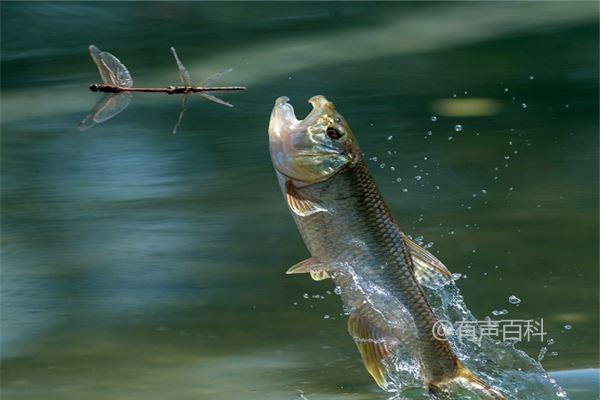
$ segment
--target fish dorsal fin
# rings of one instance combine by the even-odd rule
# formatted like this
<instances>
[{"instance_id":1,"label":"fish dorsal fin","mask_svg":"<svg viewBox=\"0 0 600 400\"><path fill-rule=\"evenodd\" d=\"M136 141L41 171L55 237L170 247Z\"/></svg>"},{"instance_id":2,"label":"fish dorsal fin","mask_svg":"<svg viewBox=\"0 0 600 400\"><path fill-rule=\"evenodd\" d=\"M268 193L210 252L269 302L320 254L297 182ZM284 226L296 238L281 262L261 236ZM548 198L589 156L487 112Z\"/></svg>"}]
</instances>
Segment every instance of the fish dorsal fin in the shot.
<instances>
[{"instance_id":1,"label":"fish dorsal fin","mask_svg":"<svg viewBox=\"0 0 600 400\"><path fill-rule=\"evenodd\" d=\"M353 338L361 355L363 363L370 374L378 385L384 389L386 382L386 364L397 349L398 343L387 330L385 321L375 311L368 307L364 306L356 309L351 313L348 321L348 331Z\"/></svg>"},{"instance_id":2,"label":"fish dorsal fin","mask_svg":"<svg viewBox=\"0 0 600 400\"><path fill-rule=\"evenodd\" d=\"M291 210L297 215L305 217L318 212L323 212L328 211L320 202L301 193L289 179L285 184L285 195L287 203Z\"/></svg>"},{"instance_id":3,"label":"fish dorsal fin","mask_svg":"<svg viewBox=\"0 0 600 400\"><path fill-rule=\"evenodd\" d=\"M311 273L310 274L313 280L318 281L330 278L325 264L321 263L317 258L312 257L308 259L298 263L293 266L286 271L286 274Z\"/></svg>"},{"instance_id":4,"label":"fish dorsal fin","mask_svg":"<svg viewBox=\"0 0 600 400\"><path fill-rule=\"evenodd\" d=\"M405 235L404 240L414 266L414 273L419 282L429 282L440 283L451 279L451 274L445 265L429 252Z\"/></svg>"}]
</instances>

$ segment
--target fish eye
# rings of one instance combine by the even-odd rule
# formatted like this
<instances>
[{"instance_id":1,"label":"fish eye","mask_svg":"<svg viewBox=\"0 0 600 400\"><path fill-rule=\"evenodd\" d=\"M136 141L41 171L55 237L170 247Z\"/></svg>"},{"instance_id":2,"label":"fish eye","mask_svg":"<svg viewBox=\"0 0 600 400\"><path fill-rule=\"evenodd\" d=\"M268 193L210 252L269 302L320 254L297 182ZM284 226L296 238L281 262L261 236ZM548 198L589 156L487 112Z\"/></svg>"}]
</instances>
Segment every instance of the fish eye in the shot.
<instances>
[{"instance_id":1,"label":"fish eye","mask_svg":"<svg viewBox=\"0 0 600 400\"><path fill-rule=\"evenodd\" d=\"M340 131L335 128L331 127L328 127L326 131L326 134L332 139L338 139L342 137L343 135Z\"/></svg>"}]
</instances>

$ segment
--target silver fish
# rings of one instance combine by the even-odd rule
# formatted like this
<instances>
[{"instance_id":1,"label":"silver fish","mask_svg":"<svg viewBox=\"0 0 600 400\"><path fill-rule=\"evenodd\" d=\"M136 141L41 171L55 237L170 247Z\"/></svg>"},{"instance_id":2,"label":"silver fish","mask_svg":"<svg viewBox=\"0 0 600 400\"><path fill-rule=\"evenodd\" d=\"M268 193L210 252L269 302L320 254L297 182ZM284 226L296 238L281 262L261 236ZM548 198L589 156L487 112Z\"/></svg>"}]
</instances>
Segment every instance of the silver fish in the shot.
<instances>
[{"instance_id":1,"label":"silver fish","mask_svg":"<svg viewBox=\"0 0 600 400\"><path fill-rule=\"evenodd\" d=\"M316 96L308 100L314 107L304 120L298 120L287 96L276 99L269 126L269 142L271 158L286 201L311 256L289 269L287 273L308 273L316 280L331 278L340 289L344 306L349 313L348 330L354 339L366 368L380 388L388 388L391 383L389 367L399 346L405 348L420 367L421 378L432 396L446 391L449 383L462 382L484 398L505 399L502 394L484 382L459 361L427 300L421 285L425 279L440 280L449 279L450 273L440 261L405 235L392 215L370 173L359 145L346 120L324 96Z\"/></svg>"}]
</instances>

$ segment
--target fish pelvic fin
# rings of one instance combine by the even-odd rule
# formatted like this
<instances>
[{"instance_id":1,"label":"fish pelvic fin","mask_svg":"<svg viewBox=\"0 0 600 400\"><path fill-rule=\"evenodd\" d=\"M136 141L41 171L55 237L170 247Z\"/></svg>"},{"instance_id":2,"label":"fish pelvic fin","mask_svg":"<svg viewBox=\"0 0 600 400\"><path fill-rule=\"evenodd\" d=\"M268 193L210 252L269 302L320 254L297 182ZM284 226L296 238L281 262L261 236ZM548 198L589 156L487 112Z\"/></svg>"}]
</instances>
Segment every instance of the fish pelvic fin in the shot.
<instances>
[{"instance_id":1,"label":"fish pelvic fin","mask_svg":"<svg viewBox=\"0 0 600 400\"><path fill-rule=\"evenodd\" d=\"M404 235L404 242L414 266L414 273L419 282L424 282L443 283L451 279L451 273L444 264L440 261L428 251L409 238L408 236Z\"/></svg>"},{"instance_id":2,"label":"fish pelvic fin","mask_svg":"<svg viewBox=\"0 0 600 400\"><path fill-rule=\"evenodd\" d=\"M318 212L327 212L327 209L317 200L309 197L303 194L296 188L292 182L288 180L285 184L285 197L288 205L292 212L299 216L305 217Z\"/></svg>"},{"instance_id":3,"label":"fish pelvic fin","mask_svg":"<svg viewBox=\"0 0 600 400\"><path fill-rule=\"evenodd\" d=\"M449 380L439 384L429 383L429 391L433 398L442 392L442 387L456 381L460 381L465 384L466 387L476 392L480 399L493 400L507 400L507 398L500 392L489 385L468 369L459 363L455 377Z\"/></svg>"},{"instance_id":4,"label":"fish pelvic fin","mask_svg":"<svg viewBox=\"0 0 600 400\"><path fill-rule=\"evenodd\" d=\"M314 281L318 281L330 278L330 275L328 274L326 265L322 263L317 259L313 257L308 259L300 262L296 264L287 270L286 273L287 274L309 273Z\"/></svg>"},{"instance_id":5,"label":"fish pelvic fin","mask_svg":"<svg viewBox=\"0 0 600 400\"><path fill-rule=\"evenodd\" d=\"M364 366L380 388L384 389L387 381L386 376L386 363L395 352L397 347L397 343L385 329L385 324L382 324L381 317L374 312L365 308L361 309L360 308L353 311L350 316L348 322L348 331L353 338L360 353Z\"/></svg>"}]
</instances>

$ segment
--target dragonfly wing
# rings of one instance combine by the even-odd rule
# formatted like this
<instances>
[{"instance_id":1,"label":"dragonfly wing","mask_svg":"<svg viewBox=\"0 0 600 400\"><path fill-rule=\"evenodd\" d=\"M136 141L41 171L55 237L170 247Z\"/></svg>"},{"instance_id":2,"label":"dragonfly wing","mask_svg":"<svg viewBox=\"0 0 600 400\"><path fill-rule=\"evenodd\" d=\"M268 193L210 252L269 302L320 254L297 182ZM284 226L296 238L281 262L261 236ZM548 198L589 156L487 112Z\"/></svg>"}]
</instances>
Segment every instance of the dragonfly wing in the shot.
<instances>
[{"instance_id":1,"label":"dragonfly wing","mask_svg":"<svg viewBox=\"0 0 600 400\"><path fill-rule=\"evenodd\" d=\"M96 124L102 123L112 118L124 110L129 104L132 98L131 93L120 93L116 94L112 93L113 94L107 94L99 100L88 115L80 122L78 126L81 131L84 131L90 128Z\"/></svg>"},{"instance_id":2,"label":"dragonfly wing","mask_svg":"<svg viewBox=\"0 0 600 400\"><path fill-rule=\"evenodd\" d=\"M92 44L89 48L90 55L98 68L101 77L104 83L124 87L133 87L133 81L130 73L124 65L113 55L107 52L102 51Z\"/></svg>"},{"instance_id":3,"label":"dragonfly wing","mask_svg":"<svg viewBox=\"0 0 600 400\"><path fill-rule=\"evenodd\" d=\"M187 109L187 103L189 98L189 94L185 94L182 100L181 109L181 110L179 114L178 119L172 131L173 134L176 134L179 127L182 121L184 114Z\"/></svg>"},{"instance_id":4,"label":"dragonfly wing","mask_svg":"<svg viewBox=\"0 0 600 400\"><path fill-rule=\"evenodd\" d=\"M191 85L190 81L191 81L190 75L189 73L183 64L180 60L174 47L170 48L176 61L178 68L180 79L185 87L190 87Z\"/></svg>"},{"instance_id":5,"label":"dragonfly wing","mask_svg":"<svg viewBox=\"0 0 600 400\"><path fill-rule=\"evenodd\" d=\"M217 97L212 95L205 92L200 92L199 95L206 99L229 107L233 107L233 105Z\"/></svg>"},{"instance_id":6,"label":"dragonfly wing","mask_svg":"<svg viewBox=\"0 0 600 400\"><path fill-rule=\"evenodd\" d=\"M207 87L208 86L213 82L219 79L226 74L232 71L233 70L231 67L220 72L214 74L210 76L200 83L199 86L203 87Z\"/></svg>"}]
</instances>

